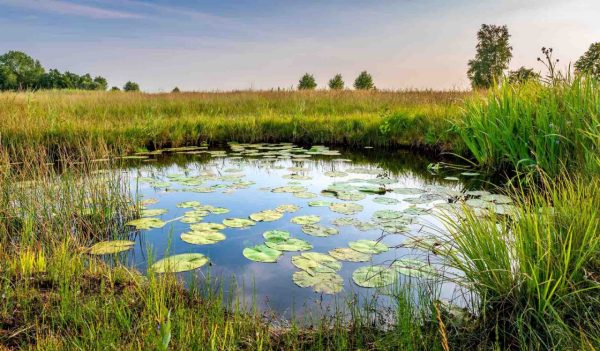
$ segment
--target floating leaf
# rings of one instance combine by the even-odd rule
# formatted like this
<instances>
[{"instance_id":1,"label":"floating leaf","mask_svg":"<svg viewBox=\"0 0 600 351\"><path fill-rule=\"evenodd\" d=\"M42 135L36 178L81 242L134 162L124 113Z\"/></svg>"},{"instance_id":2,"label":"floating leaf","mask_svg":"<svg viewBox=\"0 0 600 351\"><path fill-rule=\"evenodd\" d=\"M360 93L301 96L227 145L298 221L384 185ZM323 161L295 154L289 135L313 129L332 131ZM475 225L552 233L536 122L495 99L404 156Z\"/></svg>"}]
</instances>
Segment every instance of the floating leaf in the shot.
<instances>
[{"instance_id":1,"label":"floating leaf","mask_svg":"<svg viewBox=\"0 0 600 351\"><path fill-rule=\"evenodd\" d=\"M367 196L363 193L357 192L353 192L341 191L336 193L336 198L337 198L344 201L358 201L363 200Z\"/></svg>"},{"instance_id":2,"label":"floating leaf","mask_svg":"<svg viewBox=\"0 0 600 351\"><path fill-rule=\"evenodd\" d=\"M429 210L422 208L421 208L414 206L410 206L401 211L403 213L410 216L416 216L425 215L429 213Z\"/></svg>"},{"instance_id":3,"label":"floating leaf","mask_svg":"<svg viewBox=\"0 0 600 351\"><path fill-rule=\"evenodd\" d=\"M299 239L295 238L289 238L285 239L281 238L271 238L266 241L265 245L271 248L282 251L304 251L312 249L314 247L310 243L304 240Z\"/></svg>"},{"instance_id":4,"label":"floating leaf","mask_svg":"<svg viewBox=\"0 0 600 351\"><path fill-rule=\"evenodd\" d=\"M140 214L142 218L143 217L152 217L159 216L168 212L168 210L164 209L142 209Z\"/></svg>"},{"instance_id":5,"label":"floating leaf","mask_svg":"<svg viewBox=\"0 0 600 351\"><path fill-rule=\"evenodd\" d=\"M290 238L290 234L288 231L276 230L270 230L272 231L267 231L263 233L263 238L268 241L269 240L286 240Z\"/></svg>"},{"instance_id":6,"label":"floating leaf","mask_svg":"<svg viewBox=\"0 0 600 351\"><path fill-rule=\"evenodd\" d=\"M301 226L301 228L303 232L309 235L319 237L325 237L338 234L339 233L337 229L332 227L328 227L316 224L306 224Z\"/></svg>"},{"instance_id":7,"label":"floating leaf","mask_svg":"<svg viewBox=\"0 0 600 351\"><path fill-rule=\"evenodd\" d=\"M319 273L312 275L305 271L298 271L293 274L293 280L295 284L303 288L312 287L316 293L333 294L340 292L343 288L343 278L335 273Z\"/></svg>"},{"instance_id":8,"label":"floating leaf","mask_svg":"<svg viewBox=\"0 0 600 351\"><path fill-rule=\"evenodd\" d=\"M349 248L337 248L329 251L329 255L337 259L342 261L359 262L365 262L371 260L371 255L366 253L359 252L353 249Z\"/></svg>"},{"instance_id":9,"label":"floating leaf","mask_svg":"<svg viewBox=\"0 0 600 351\"><path fill-rule=\"evenodd\" d=\"M334 258L326 254L313 252L309 252L307 253L302 253L301 255L292 257L292 263L298 268L307 272L312 275L319 273L335 273L341 269L341 263Z\"/></svg>"},{"instance_id":10,"label":"floating leaf","mask_svg":"<svg viewBox=\"0 0 600 351\"><path fill-rule=\"evenodd\" d=\"M488 208L492 206L492 203L481 199L469 199L465 201L465 204L471 207L476 208Z\"/></svg>"},{"instance_id":11,"label":"floating leaf","mask_svg":"<svg viewBox=\"0 0 600 351\"><path fill-rule=\"evenodd\" d=\"M378 210L373 213L372 217L374 222L383 222L391 220L406 218L406 215L399 211L389 210Z\"/></svg>"},{"instance_id":12,"label":"floating leaf","mask_svg":"<svg viewBox=\"0 0 600 351\"><path fill-rule=\"evenodd\" d=\"M266 210L251 214L248 217L254 221L259 222L266 221L264 222L271 221L275 221L281 218L282 218L283 214L282 213L275 210Z\"/></svg>"},{"instance_id":13,"label":"floating leaf","mask_svg":"<svg viewBox=\"0 0 600 351\"><path fill-rule=\"evenodd\" d=\"M482 201L486 201L493 202L497 204L508 204L512 203L512 199L508 196L500 194L491 194L487 195L483 195L481 198Z\"/></svg>"},{"instance_id":14,"label":"floating leaf","mask_svg":"<svg viewBox=\"0 0 600 351\"><path fill-rule=\"evenodd\" d=\"M356 225L360 223L360 221L354 218L350 217L341 217L332 221L333 224L337 226L343 226Z\"/></svg>"},{"instance_id":15,"label":"floating leaf","mask_svg":"<svg viewBox=\"0 0 600 351\"><path fill-rule=\"evenodd\" d=\"M352 215L362 211L363 210L363 206L359 204L351 203L335 203L328 206L331 211L347 215Z\"/></svg>"},{"instance_id":16,"label":"floating leaf","mask_svg":"<svg viewBox=\"0 0 600 351\"><path fill-rule=\"evenodd\" d=\"M361 267L354 271L352 275L352 278L355 284L362 287L371 288L381 287L392 284L396 278L396 274L395 270L386 267L380 266L364 266L366 267Z\"/></svg>"},{"instance_id":17,"label":"floating leaf","mask_svg":"<svg viewBox=\"0 0 600 351\"><path fill-rule=\"evenodd\" d=\"M331 177L344 177L348 175L347 173L339 171L331 171L329 172L322 173L326 176Z\"/></svg>"},{"instance_id":18,"label":"floating leaf","mask_svg":"<svg viewBox=\"0 0 600 351\"><path fill-rule=\"evenodd\" d=\"M271 191L274 193L290 193L305 192L306 190L306 188L302 186L283 186L285 187L280 187L272 189Z\"/></svg>"},{"instance_id":19,"label":"floating leaf","mask_svg":"<svg viewBox=\"0 0 600 351\"><path fill-rule=\"evenodd\" d=\"M379 204L389 205L398 204L400 201L394 198L386 197L374 197L372 201Z\"/></svg>"},{"instance_id":20,"label":"floating leaf","mask_svg":"<svg viewBox=\"0 0 600 351\"><path fill-rule=\"evenodd\" d=\"M355 223L355 227L359 230L362 231L367 231L372 230L377 228L377 226L369 222L360 222L356 224Z\"/></svg>"},{"instance_id":21,"label":"floating leaf","mask_svg":"<svg viewBox=\"0 0 600 351\"><path fill-rule=\"evenodd\" d=\"M304 216L298 216L294 217L289 221L292 223L301 225L310 224L314 224L320 222L320 217L315 215L306 215Z\"/></svg>"},{"instance_id":22,"label":"floating leaf","mask_svg":"<svg viewBox=\"0 0 600 351\"><path fill-rule=\"evenodd\" d=\"M141 218L139 219L133 220L126 223L126 225L132 226L136 227L137 230L148 230L154 228L162 228L166 223L163 221L157 218Z\"/></svg>"},{"instance_id":23,"label":"floating leaf","mask_svg":"<svg viewBox=\"0 0 600 351\"><path fill-rule=\"evenodd\" d=\"M226 218L228 219L224 219L222 223L228 227L235 228L246 228L255 225L255 222L251 220L243 218Z\"/></svg>"},{"instance_id":24,"label":"floating leaf","mask_svg":"<svg viewBox=\"0 0 600 351\"><path fill-rule=\"evenodd\" d=\"M290 213L296 212L301 208L297 206L292 204L286 204L282 205L279 205L275 210L279 212L286 213Z\"/></svg>"},{"instance_id":25,"label":"floating leaf","mask_svg":"<svg viewBox=\"0 0 600 351\"><path fill-rule=\"evenodd\" d=\"M149 199L144 199L140 201L140 205L142 206L146 206L155 204L159 202L160 201L156 198L147 198Z\"/></svg>"},{"instance_id":26,"label":"floating leaf","mask_svg":"<svg viewBox=\"0 0 600 351\"><path fill-rule=\"evenodd\" d=\"M226 239L225 235L217 231L211 230L193 230L193 231L181 234L180 238L184 241L188 243L199 245L213 244L221 241Z\"/></svg>"},{"instance_id":27,"label":"floating leaf","mask_svg":"<svg viewBox=\"0 0 600 351\"><path fill-rule=\"evenodd\" d=\"M409 276L423 278L434 278L437 274L436 269L430 265L421 261L416 260L412 259L400 259L393 262L391 266L397 273Z\"/></svg>"},{"instance_id":28,"label":"floating leaf","mask_svg":"<svg viewBox=\"0 0 600 351\"><path fill-rule=\"evenodd\" d=\"M351 248L359 252L366 253L377 254L389 251L389 247L383 243L371 240L357 240L359 241L354 241L347 243Z\"/></svg>"},{"instance_id":29,"label":"floating leaf","mask_svg":"<svg viewBox=\"0 0 600 351\"><path fill-rule=\"evenodd\" d=\"M192 224L189 228L193 231L209 231L207 230L213 231L217 231L225 229L226 227L225 225L218 223L200 223L196 224Z\"/></svg>"},{"instance_id":30,"label":"floating leaf","mask_svg":"<svg viewBox=\"0 0 600 351\"><path fill-rule=\"evenodd\" d=\"M201 222L204 218L205 217L195 216L197 217L191 216L185 216L179 220L183 223L190 224Z\"/></svg>"},{"instance_id":31,"label":"floating leaf","mask_svg":"<svg viewBox=\"0 0 600 351\"><path fill-rule=\"evenodd\" d=\"M490 192L483 190L471 190L473 191L469 191L465 192L465 195L471 196L478 197L489 195L490 195Z\"/></svg>"},{"instance_id":32,"label":"floating leaf","mask_svg":"<svg viewBox=\"0 0 600 351\"><path fill-rule=\"evenodd\" d=\"M95 255L99 255L112 254L121 252L126 251L132 248L136 244L132 241L124 240L114 240L112 241L107 241L99 242L94 245L89 249L89 253Z\"/></svg>"},{"instance_id":33,"label":"floating leaf","mask_svg":"<svg viewBox=\"0 0 600 351\"><path fill-rule=\"evenodd\" d=\"M201 203L197 201L185 201L175 205L179 208L192 208L196 207L201 206Z\"/></svg>"},{"instance_id":34,"label":"floating leaf","mask_svg":"<svg viewBox=\"0 0 600 351\"><path fill-rule=\"evenodd\" d=\"M319 201L310 201L308 204L309 206L314 207L325 207L330 206L331 202L318 200Z\"/></svg>"},{"instance_id":35,"label":"floating leaf","mask_svg":"<svg viewBox=\"0 0 600 351\"><path fill-rule=\"evenodd\" d=\"M225 214L230 212L230 210L226 208L220 207L214 207L209 210L212 214Z\"/></svg>"},{"instance_id":36,"label":"floating leaf","mask_svg":"<svg viewBox=\"0 0 600 351\"><path fill-rule=\"evenodd\" d=\"M268 263L272 263L276 262L278 258L282 255L282 252L280 251L261 244L250 248L245 248L243 251L243 255L248 259L254 261Z\"/></svg>"},{"instance_id":37,"label":"floating leaf","mask_svg":"<svg viewBox=\"0 0 600 351\"><path fill-rule=\"evenodd\" d=\"M410 229L409 228L405 219L395 219L390 221L382 222L381 221L380 226L383 231L392 234L397 234L406 232Z\"/></svg>"},{"instance_id":38,"label":"floating leaf","mask_svg":"<svg viewBox=\"0 0 600 351\"><path fill-rule=\"evenodd\" d=\"M297 192L293 193L293 196L298 197L296 198L307 199L314 198L318 196L317 194L309 192Z\"/></svg>"},{"instance_id":39,"label":"floating leaf","mask_svg":"<svg viewBox=\"0 0 600 351\"><path fill-rule=\"evenodd\" d=\"M392 191L398 194L403 195L416 195L421 194L425 192L425 190L417 188L393 188Z\"/></svg>"},{"instance_id":40,"label":"floating leaf","mask_svg":"<svg viewBox=\"0 0 600 351\"><path fill-rule=\"evenodd\" d=\"M207 257L199 253L189 253L183 254L175 255L162 259L154 263L151 267L154 271L158 273L173 272L181 272L193 270L203 266L209 261Z\"/></svg>"}]
</instances>

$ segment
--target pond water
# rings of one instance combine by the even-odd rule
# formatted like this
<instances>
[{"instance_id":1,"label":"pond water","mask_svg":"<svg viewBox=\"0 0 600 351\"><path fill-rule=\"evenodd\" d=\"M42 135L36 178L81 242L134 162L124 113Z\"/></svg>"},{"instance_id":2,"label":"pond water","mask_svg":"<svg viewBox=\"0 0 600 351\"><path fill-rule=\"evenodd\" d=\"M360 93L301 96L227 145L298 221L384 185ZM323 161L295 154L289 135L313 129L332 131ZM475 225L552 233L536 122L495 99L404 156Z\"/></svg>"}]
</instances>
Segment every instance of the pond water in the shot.
<instances>
[{"instance_id":1,"label":"pond water","mask_svg":"<svg viewBox=\"0 0 600 351\"><path fill-rule=\"evenodd\" d=\"M435 250L445 247L435 240L444 227L436 214L442 209L458 205L453 202L469 189L480 189L487 183L477 174L458 171L454 174L434 174L426 169L431 161L405 151L388 152L366 149L359 152L339 151L320 146L302 148L291 144L231 144L227 148L215 150L202 147L173 149L128 160L127 173L146 220L129 222L139 228L131 233L135 244L127 253L130 263L143 272L147 269L149 252L155 261L168 257L183 257L191 261L185 264L162 260L154 268L183 270L203 266L180 273L184 279L197 278L192 284L202 284L203 277L221 278L226 289L236 282L235 297L248 302L254 300L259 307L286 317L315 305L324 306L351 294L365 299L377 295L381 287L408 279L429 280L434 271L442 272ZM444 283L439 285L440 297L451 300L456 298L455 285ZM471 192L471 200L494 205L495 198L482 199L487 193ZM143 229L147 224L155 228Z\"/></svg>"}]
</instances>

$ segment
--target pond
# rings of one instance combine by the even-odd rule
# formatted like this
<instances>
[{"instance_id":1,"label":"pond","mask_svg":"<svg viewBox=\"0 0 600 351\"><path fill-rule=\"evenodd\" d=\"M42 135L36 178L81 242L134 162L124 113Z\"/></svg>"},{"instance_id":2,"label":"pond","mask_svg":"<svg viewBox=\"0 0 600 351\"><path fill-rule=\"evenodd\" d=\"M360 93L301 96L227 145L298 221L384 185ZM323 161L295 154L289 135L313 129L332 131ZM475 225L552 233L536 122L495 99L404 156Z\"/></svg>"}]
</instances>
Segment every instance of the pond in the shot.
<instances>
[{"instance_id":1,"label":"pond","mask_svg":"<svg viewBox=\"0 0 600 351\"><path fill-rule=\"evenodd\" d=\"M148 254L152 255L155 270L181 270L183 279L197 278L191 284L199 284L208 276L221 279L226 290L236 283L235 297L246 302L254 301L261 308L286 317L315 305L326 306L352 294L362 299L373 298L384 287L409 279L420 281L431 279L444 270L436 254L446 249L440 238L443 234L443 224L437 215L445 209L462 206L455 199L462 198L477 208L494 206L501 212L506 203L484 191L466 191L483 188L487 181L476 173L457 171L453 174L436 174L426 170L430 160L406 151L385 152L367 149L356 152L333 150L323 146L301 147L290 144L243 144L231 143L226 149L195 147L172 149L128 158L126 171L142 210L142 219L129 222L135 244L126 253L130 263L143 272L148 268ZM441 298L455 299L456 287L448 282L439 284Z\"/></svg>"}]
</instances>

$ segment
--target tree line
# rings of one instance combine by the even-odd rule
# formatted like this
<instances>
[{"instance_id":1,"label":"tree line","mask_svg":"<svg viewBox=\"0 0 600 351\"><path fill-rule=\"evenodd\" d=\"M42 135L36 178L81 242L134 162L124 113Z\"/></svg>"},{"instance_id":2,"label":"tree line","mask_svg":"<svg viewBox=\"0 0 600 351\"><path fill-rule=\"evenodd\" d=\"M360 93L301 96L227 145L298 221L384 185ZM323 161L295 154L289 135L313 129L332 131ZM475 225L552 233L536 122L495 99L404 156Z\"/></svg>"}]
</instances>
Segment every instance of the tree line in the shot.
<instances>
[{"instance_id":1,"label":"tree line","mask_svg":"<svg viewBox=\"0 0 600 351\"><path fill-rule=\"evenodd\" d=\"M366 71L362 71L355 80L353 85L355 89L360 90L372 90L376 89L375 85L374 85L372 76ZM317 84L315 79L313 75L306 72L301 78L297 86L298 90L312 90L316 88ZM328 87L332 90L341 90L345 88L345 83L343 79L341 74L337 74L332 78L328 81Z\"/></svg>"},{"instance_id":2,"label":"tree line","mask_svg":"<svg viewBox=\"0 0 600 351\"><path fill-rule=\"evenodd\" d=\"M483 24L477 34L476 57L469 61L467 74L474 89L489 88L505 77L509 82L517 84L532 80L551 82L555 80L559 74L556 67L560 60L552 58L553 48L542 47L542 57L538 57L537 61L543 63L548 73L544 78L540 72L536 72L533 68L521 67L516 70L508 70L510 61L512 57L512 48L509 43L510 34L506 25L501 26L495 25ZM600 42L590 44L589 49L574 63L575 74L586 74L600 80Z\"/></svg>"},{"instance_id":3,"label":"tree line","mask_svg":"<svg viewBox=\"0 0 600 351\"><path fill-rule=\"evenodd\" d=\"M10 51L0 56L0 90L26 90L49 89L71 89L104 91L108 89L108 82L104 77L100 76L93 77L88 73L81 75L67 71L61 72L56 69L45 70L41 63L24 53L17 51ZM139 91L140 89L137 83L129 81L123 86L123 90L128 91ZM111 90L121 90L117 87L112 87Z\"/></svg>"}]
</instances>

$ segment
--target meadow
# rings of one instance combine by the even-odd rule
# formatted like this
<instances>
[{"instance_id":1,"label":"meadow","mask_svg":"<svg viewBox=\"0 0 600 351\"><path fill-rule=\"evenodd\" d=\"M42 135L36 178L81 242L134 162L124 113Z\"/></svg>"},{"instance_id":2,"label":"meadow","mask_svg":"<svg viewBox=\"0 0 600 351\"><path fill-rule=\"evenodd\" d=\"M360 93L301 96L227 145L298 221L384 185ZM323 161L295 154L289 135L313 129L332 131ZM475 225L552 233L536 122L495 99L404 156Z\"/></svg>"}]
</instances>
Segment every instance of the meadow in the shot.
<instances>
[{"instance_id":1,"label":"meadow","mask_svg":"<svg viewBox=\"0 0 600 351\"><path fill-rule=\"evenodd\" d=\"M155 94L107 92L49 91L0 94L0 348L37 350L94 349L320 350L324 349L405 350L450 350L455 349L594 350L600 348L600 155L600 87L591 79L577 78L571 81L547 85L536 83L517 85L503 84L488 91L472 92L449 91L359 92L348 91L189 93ZM446 223L455 248L447 254L445 264L464 273L459 282L479 298L466 315L445 307L421 286L394 286L393 322L389 323L375 307L341 299L339 312L327 317L315 317L308 326L282 321L232 298L217 285L185 289L176 276L134 272L118 262L109 263L84 253L95 242L121 237L125 221L140 216L127 182L117 174L98 179L99 164L91 160L108 158L118 166L115 156L180 146L234 142L288 142L358 148L406 148L438 157L442 153L478 171L513 177L501 190L518 204L516 216L491 215L483 218L469 211L459 220ZM453 167L452 162L438 163L438 168Z\"/></svg>"}]
</instances>

